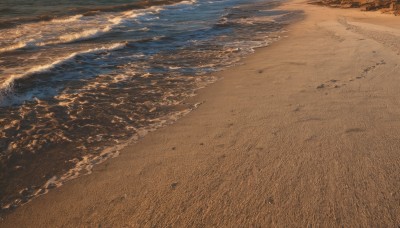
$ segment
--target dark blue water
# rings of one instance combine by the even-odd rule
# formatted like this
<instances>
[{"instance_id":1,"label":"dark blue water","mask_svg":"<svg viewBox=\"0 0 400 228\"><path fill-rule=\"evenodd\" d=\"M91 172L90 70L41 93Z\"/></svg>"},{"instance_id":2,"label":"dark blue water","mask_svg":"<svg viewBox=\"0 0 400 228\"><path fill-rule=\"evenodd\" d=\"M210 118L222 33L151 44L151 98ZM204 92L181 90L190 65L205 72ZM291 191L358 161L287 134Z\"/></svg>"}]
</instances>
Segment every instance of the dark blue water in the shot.
<instances>
[{"instance_id":1,"label":"dark blue water","mask_svg":"<svg viewBox=\"0 0 400 228\"><path fill-rule=\"evenodd\" d=\"M169 4L181 1L182 0L105 0L56 0L58 1L50 0L2 0L0 3L0 26L7 27L18 25L22 22L37 21L44 21L76 14L91 14L101 12L112 12L121 11L129 9L135 9L146 8L150 6Z\"/></svg>"},{"instance_id":2,"label":"dark blue water","mask_svg":"<svg viewBox=\"0 0 400 228\"><path fill-rule=\"evenodd\" d=\"M33 197L44 193L49 189L61 185L68 180L89 172L92 166L116 154L119 147L138 138L159 127L173 122L197 107L184 103L186 98L194 95L196 90L216 80L211 73L233 65L256 48L265 46L285 36L284 26L299 18L300 12L289 12L274 9L280 2L256 0L206 0L175 2L167 1L134 2L125 0L111 1L56 1L8 1L2 0L0 6L1 20L12 21L11 25L4 26L0 31L0 206L6 211L28 201Z\"/></svg>"}]
</instances>

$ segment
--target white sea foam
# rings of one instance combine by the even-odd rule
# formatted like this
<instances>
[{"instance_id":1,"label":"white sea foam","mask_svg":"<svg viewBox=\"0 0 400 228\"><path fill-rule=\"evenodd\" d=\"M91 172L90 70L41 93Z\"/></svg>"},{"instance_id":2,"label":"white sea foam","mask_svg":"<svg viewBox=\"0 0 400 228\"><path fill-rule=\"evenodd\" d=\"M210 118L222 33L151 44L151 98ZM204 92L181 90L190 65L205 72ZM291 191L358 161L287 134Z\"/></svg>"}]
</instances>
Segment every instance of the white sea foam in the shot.
<instances>
[{"instance_id":1,"label":"white sea foam","mask_svg":"<svg viewBox=\"0 0 400 228\"><path fill-rule=\"evenodd\" d=\"M0 43L4 43L0 49L0 53L9 52L23 48L33 47L37 47L67 43L96 38L105 34L111 31L116 27L132 19L148 14L155 14L165 9L165 6L153 6L149 8L141 10L131 10L115 14L104 14L94 17L85 17L82 15L76 15L69 17L56 19L46 22L28 24L19 26L10 30L4 31L2 35L0 35ZM73 23L71 26L76 29L73 33L68 27L59 25L63 23ZM196 1L186 1L173 5L186 4L192 4ZM36 34L31 31L37 31Z\"/></svg>"},{"instance_id":2,"label":"white sea foam","mask_svg":"<svg viewBox=\"0 0 400 228\"><path fill-rule=\"evenodd\" d=\"M177 5L192 5L198 2L196 1L198 0L185 0L187 1L182 1L171 5L174 5L172 6Z\"/></svg>"},{"instance_id":3,"label":"white sea foam","mask_svg":"<svg viewBox=\"0 0 400 228\"><path fill-rule=\"evenodd\" d=\"M110 22L110 24L103 28L97 29L92 29L84 30L80 32L68 34L63 35L58 38L58 41L54 41L46 43L43 44L45 45L52 44L67 43L79 41L88 39L92 39L103 35L109 32L114 28L119 25L123 23L125 20L135 18L145 14L146 13L139 13L132 10L132 11L123 12L120 16L116 16L108 18L108 22Z\"/></svg>"},{"instance_id":4,"label":"white sea foam","mask_svg":"<svg viewBox=\"0 0 400 228\"><path fill-rule=\"evenodd\" d=\"M115 15L108 15L105 19L103 14L100 18L96 18L82 19L83 15L77 15L66 18L59 19L55 19L51 21L38 24L29 24L21 26L7 32L0 36L0 42L9 43L0 48L0 53L9 52L23 48L32 47L38 47L50 45L54 45L68 43L95 38L103 35L109 32L126 21L142 16L148 13L152 13L162 9L160 8L152 8L144 10L130 10ZM73 27L79 30L71 33L69 29L59 25L61 23L69 23L74 22ZM32 35L30 31L39 29L36 35ZM28 40L24 40L28 33L32 37ZM101 23L97 21L105 21Z\"/></svg>"},{"instance_id":5,"label":"white sea foam","mask_svg":"<svg viewBox=\"0 0 400 228\"><path fill-rule=\"evenodd\" d=\"M102 29L95 29L85 30L81 32L77 33L69 34L60 36L58 40L59 41L45 43L48 44L67 43L83 40L93 38L95 38L104 34L105 33L109 32L112 28L111 26L107 26L106 28Z\"/></svg>"},{"instance_id":6,"label":"white sea foam","mask_svg":"<svg viewBox=\"0 0 400 228\"><path fill-rule=\"evenodd\" d=\"M11 51L22 48L26 46L26 43L24 42L19 42L17 43L9 46L3 47L5 48L0 48L0 53Z\"/></svg>"},{"instance_id":7,"label":"white sea foam","mask_svg":"<svg viewBox=\"0 0 400 228\"><path fill-rule=\"evenodd\" d=\"M106 51L110 51L117 50L123 48L127 44L123 43L118 43L110 45L101 47L73 53L67 56L59 58L59 59L51 63L43 65L36 66L31 68L24 73L22 74L16 74L8 76L6 80L0 85L0 91L7 91L11 89L15 81L15 80L31 76L31 75L35 74L49 71L60 65L72 60L77 56L92 53L96 53Z\"/></svg>"},{"instance_id":8,"label":"white sea foam","mask_svg":"<svg viewBox=\"0 0 400 228\"><path fill-rule=\"evenodd\" d=\"M163 10L165 9L165 7L157 6L153 6L147 9L149 10L149 11L153 13L158 13Z\"/></svg>"},{"instance_id":9,"label":"white sea foam","mask_svg":"<svg viewBox=\"0 0 400 228\"><path fill-rule=\"evenodd\" d=\"M82 15L76 15L69 17L65 18L55 19L51 20L51 22L56 23L63 23L74 22L79 20L84 16Z\"/></svg>"},{"instance_id":10,"label":"white sea foam","mask_svg":"<svg viewBox=\"0 0 400 228\"><path fill-rule=\"evenodd\" d=\"M27 47L31 47L35 46L35 42L34 40L31 40L27 41L21 41L17 43L1 48L0 49L0 53L3 53L12 51L23 48Z\"/></svg>"}]
</instances>

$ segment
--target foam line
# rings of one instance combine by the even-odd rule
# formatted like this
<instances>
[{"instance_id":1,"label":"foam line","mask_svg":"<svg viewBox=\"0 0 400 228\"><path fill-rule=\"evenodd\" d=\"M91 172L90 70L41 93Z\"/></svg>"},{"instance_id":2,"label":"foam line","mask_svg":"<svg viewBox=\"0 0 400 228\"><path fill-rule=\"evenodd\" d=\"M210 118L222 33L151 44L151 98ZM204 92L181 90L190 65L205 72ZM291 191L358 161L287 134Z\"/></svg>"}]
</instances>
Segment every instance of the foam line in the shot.
<instances>
[{"instance_id":1,"label":"foam line","mask_svg":"<svg viewBox=\"0 0 400 228\"><path fill-rule=\"evenodd\" d=\"M28 70L24 73L23 74L11 75L0 85L0 93L3 92L3 93L9 91L12 87L15 81L19 79L28 77L35 74L40 73L46 72L50 71L56 67L66 63L67 62L72 61L75 57L80 55L97 53L105 51L110 51L117 50L123 48L127 44L123 43L116 43L118 44L114 44L104 47L92 49L87 50L73 53L67 56L61 58L49 64L42 65L38 66L36 66Z\"/></svg>"}]
</instances>

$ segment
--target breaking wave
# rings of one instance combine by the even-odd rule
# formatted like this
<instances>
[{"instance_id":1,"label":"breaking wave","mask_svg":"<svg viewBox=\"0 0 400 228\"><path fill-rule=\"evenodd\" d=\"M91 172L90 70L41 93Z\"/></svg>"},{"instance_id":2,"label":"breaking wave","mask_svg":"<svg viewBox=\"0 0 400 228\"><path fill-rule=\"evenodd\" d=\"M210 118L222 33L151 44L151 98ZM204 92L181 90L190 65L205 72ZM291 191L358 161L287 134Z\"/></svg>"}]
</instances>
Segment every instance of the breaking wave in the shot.
<instances>
[{"instance_id":1,"label":"breaking wave","mask_svg":"<svg viewBox=\"0 0 400 228\"><path fill-rule=\"evenodd\" d=\"M35 74L47 72L55 68L56 67L71 61L78 56L84 55L87 54L93 54L105 51L110 51L117 50L123 48L127 44L123 43L116 43L118 44L114 44L107 46L82 51L73 53L67 56L60 58L57 60L49 64L42 65L36 66L28 70L24 73L22 74L12 75L8 76L6 80L1 83L0 88L0 94L5 94L12 89L12 87L15 81L19 79L26 78Z\"/></svg>"}]
</instances>

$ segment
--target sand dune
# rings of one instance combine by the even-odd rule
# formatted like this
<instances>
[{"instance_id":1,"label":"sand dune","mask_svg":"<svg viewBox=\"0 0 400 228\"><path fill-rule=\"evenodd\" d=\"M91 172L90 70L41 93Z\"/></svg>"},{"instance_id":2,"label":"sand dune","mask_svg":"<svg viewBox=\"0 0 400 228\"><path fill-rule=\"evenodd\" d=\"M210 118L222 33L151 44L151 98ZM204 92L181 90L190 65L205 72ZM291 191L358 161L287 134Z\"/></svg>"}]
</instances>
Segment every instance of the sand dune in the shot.
<instances>
[{"instance_id":1,"label":"sand dune","mask_svg":"<svg viewBox=\"0 0 400 228\"><path fill-rule=\"evenodd\" d=\"M373 12L360 12L356 9L342 10L308 5L300 0L284 4L281 8L305 11L305 19L288 27L287 38L259 50L245 60L244 64L217 74L222 80L199 92L198 96L187 102L204 102L199 108L173 125L149 134L140 142L125 149L120 156L96 167L93 174L73 181L18 209L0 223L1 227L200 227L206 226L225 227L288 227L321 226L370 227L383 226L396 227L400 225L400 42L400 18Z\"/></svg>"}]
</instances>

